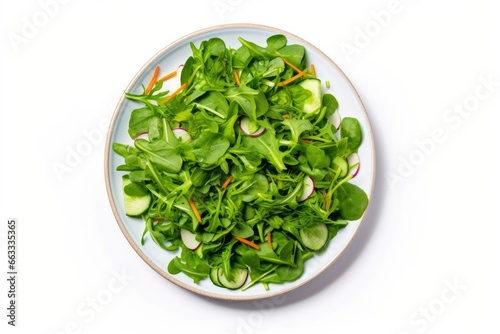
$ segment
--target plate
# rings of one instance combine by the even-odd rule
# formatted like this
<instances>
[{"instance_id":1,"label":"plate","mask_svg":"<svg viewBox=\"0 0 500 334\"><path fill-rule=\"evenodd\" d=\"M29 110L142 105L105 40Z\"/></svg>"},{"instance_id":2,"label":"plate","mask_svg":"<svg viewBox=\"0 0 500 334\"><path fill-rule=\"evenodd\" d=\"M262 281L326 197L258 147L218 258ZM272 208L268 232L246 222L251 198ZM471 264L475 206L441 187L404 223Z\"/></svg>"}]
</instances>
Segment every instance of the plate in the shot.
<instances>
[{"instance_id":1,"label":"plate","mask_svg":"<svg viewBox=\"0 0 500 334\"><path fill-rule=\"evenodd\" d=\"M306 262L304 274L296 281L278 285L273 283L267 292L262 285L257 285L245 291L224 289L214 286L208 278L197 284L184 274L170 275L166 270L168 263L178 254L165 251L151 241L142 246L140 241L144 226L141 219L126 216L123 207L122 187L121 182L122 172L116 172L117 166L123 163L123 158L114 153L111 147L113 142L128 143L132 142L127 132L129 119L133 109L137 108L137 104L128 100L123 95L117 106L111 121L106 143L105 158L105 178L108 196L113 213L122 232L132 247L145 262L160 275L176 285L198 294L214 298L232 300L248 300L272 297L295 289L311 281L334 263L348 246L358 231L367 212L358 221L352 221L333 238L326 249ZM363 142L358 152L361 162L359 173L351 182L362 188L371 199L375 175L375 154L373 137L368 117L361 100L351 82L334 62L325 54L302 38L277 28L251 24L233 24L212 27L187 35L164 48L142 67L125 90L127 92L142 92L141 84L146 86L156 66L167 69L174 69L191 55L190 42L198 46L203 41L217 36L225 41L226 45L235 48L239 47L238 36L261 45L266 45L266 39L273 34L282 34L286 36L289 44L302 44L306 49L306 56L309 64L314 64L318 78L331 83L330 88L324 88L324 92L333 93L339 102L339 112L342 117L351 116L359 120L363 133Z\"/></svg>"}]
</instances>

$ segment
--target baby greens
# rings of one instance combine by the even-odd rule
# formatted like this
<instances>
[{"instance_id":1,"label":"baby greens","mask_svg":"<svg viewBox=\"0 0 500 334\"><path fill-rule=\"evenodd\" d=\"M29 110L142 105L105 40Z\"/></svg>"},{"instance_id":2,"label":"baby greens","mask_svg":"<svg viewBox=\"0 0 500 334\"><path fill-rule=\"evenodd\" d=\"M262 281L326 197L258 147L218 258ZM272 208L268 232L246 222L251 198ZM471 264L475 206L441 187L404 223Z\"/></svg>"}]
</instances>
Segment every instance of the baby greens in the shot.
<instances>
[{"instance_id":1,"label":"baby greens","mask_svg":"<svg viewBox=\"0 0 500 334\"><path fill-rule=\"evenodd\" d=\"M360 219L368 204L368 197L361 188L349 182L352 174L341 173L338 162L357 151L362 141L362 130L356 118L343 118L339 132L331 122L331 117L338 107L337 99L329 93L314 95L321 90L321 83L307 67L305 47L295 44L289 45L285 36L275 35L268 38L265 47L239 37L241 45L238 49L229 48L221 38L206 39L198 46L191 44L192 55L185 61L180 77L181 87L175 92L164 91L162 79L152 83L152 88L137 94L127 93L125 97L138 103L138 107L131 113L128 132L134 144L113 143L113 150L125 159L117 169L125 172L127 180L124 191L128 199L151 197L140 214L146 222L141 244L149 238L165 250L181 252L167 265L170 274L183 273L197 282L210 277L217 286L247 289L259 282L267 289L269 284L296 280L302 275L306 260L325 248L330 240L351 220ZM194 233L200 245L195 249L190 249L182 242L181 229ZM311 192L302 197L308 179ZM244 132L239 124L243 117L247 117ZM175 136L180 127L186 136ZM149 138L134 139L146 132ZM233 282L247 280L243 287ZM244 272L249 271L249 281Z\"/></svg>"}]
</instances>

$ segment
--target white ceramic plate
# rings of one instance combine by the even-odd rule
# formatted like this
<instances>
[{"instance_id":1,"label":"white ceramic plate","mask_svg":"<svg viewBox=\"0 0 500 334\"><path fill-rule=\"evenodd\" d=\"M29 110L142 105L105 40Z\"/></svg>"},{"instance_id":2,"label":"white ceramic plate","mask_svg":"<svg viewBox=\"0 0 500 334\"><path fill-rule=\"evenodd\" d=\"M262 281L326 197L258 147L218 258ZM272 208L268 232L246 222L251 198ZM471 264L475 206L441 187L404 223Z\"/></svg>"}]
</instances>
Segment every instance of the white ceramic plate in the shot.
<instances>
[{"instance_id":1,"label":"white ceramic plate","mask_svg":"<svg viewBox=\"0 0 500 334\"><path fill-rule=\"evenodd\" d=\"M119 226L130 244L144 261L162 276L181 287L202 295L220 299L239 300L246 300L270 297L296 289L315 278L333 263L347 247L360 227L364 217L357 221L352 221L333 238L325 251L306 262L305 272L300 279L280 285L272 284L267 292L259 283L246 291L224 289L214 286L208 278L197 285L191 279L183 274L170 275L165 268L176 253L164 251L150 240L143 247L140 243L141 235L145 226L141 219L127 217L124 213L121 180L122 172L117 172L116 167L123 163L123 158L114 153L111 148L112 142L133 143L128 134L128 123L132 110L138 107L137 103L132 102L122 97L118 104L111 122L106 144L105 161L105 175L107 190L111 206ZM357 93L348 79L335 63L319 50L304 40L290 33L271 27L249 24L218 26L195 32L176 41L159 52L135 76L125 91L137 93L142 92L141 84L147 86L155 67L159 66L167 72L175 69L191 55L190 42L198 46L204 40L214 37L222 38L228 47L238 48L240 44L236 38L241 37L261 45L266 45L266 40L269 36L279 33L286 36L289 44L301 44L305 46L307 61L315 65L317 75L323 82L330 81L330 88L323 87L324 92L333 93L339 102L339 112L342 117L350 116L358 119L362 128L364 138L358 153L361 161L359 173L351 182L364 189L370 200L375 176L375 156L373 138L367 114ZM178 80L170 80L169 83L178 85Z\"/></svg>"}]
</instances>

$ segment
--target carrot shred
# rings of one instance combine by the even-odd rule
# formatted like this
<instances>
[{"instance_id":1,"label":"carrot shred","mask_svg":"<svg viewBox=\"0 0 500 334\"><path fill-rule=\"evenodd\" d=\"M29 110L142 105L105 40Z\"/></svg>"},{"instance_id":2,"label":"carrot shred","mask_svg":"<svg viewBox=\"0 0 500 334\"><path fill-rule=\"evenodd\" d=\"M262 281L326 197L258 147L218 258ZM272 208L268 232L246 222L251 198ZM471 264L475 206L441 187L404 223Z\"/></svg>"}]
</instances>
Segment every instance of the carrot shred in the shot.
<instances>
[{"instance_id":1,"label":"carrot shred","mask_svg":"<svg viewBox=\"0 0 500 334\"><path fill-rule=\"evenodd\" d=\"M191 199L189 199L189 203L191 208L192 209L195 216L198 221L198 222L202 222L202 220L200 214L195 205L194 201Z\"/></svg>"},{"instance_id":2,"label":"carrot shred","mask_svg":"<svg viewBox=\"0 0 500 334\"><path fill-rule=\"evenodd\" d=\"M153 76L150 81L145 91L146 94L149 94L154 85L157 81L158 76L160 68L158 67L160 66L156 66L155 70L154 71Z\"/></svg>"},{"instance_id":3,"label":"carrot shred","mask_svg":"<svg viewBox=\"0 0 500 334\"><path fill-rule=\"evenodd\" d=\"M297 68L297 67L288 61L284 58L282 56L282 59L285 63L286 64L296 71L298 73L304 76L306 75L306 73Z\"/></svg>"},{"instance_id":4,"label":"carrot shred","mask_svg":"<svg viewBox=\"0 0 500 334\"><path fill-rule=\"evenodd\" d=\"M240 80L238 73L236 69L234 69L233 72L235 79L237 85L240 86L241 83Z\"/></svg>"},{"instance_id":5,"label":"carrot shred","mask_svg":"<svg viewBox=\"0 0 500 334\"><path fill-rule=\"evenodd\" d=\"M316 78L316 72L314 64L312 64L310 65L311 69L311 74L313 78Z\"/></svg>"},{"instance_id":6,"label":"carrot shred","mask_svg":"<svg viewBox=\"0 0 500 334\"><path fill-rule=\"evenodd\" d=\"M294 76L284 81L278 83L278 86L281 87L286 85L290 83L303 76L305 76L305 74L304 72L300 72Z\"/></svg>"},{"instance_id":7,"label":"carrot shred","mask_svg":"<svg viewBox=\"0 0 500 334\"><path fill-rule=\"evenodd\" d=\"M327 211L329 210L331 202L331 200L332 199L328 198L326 200L325 206Z\"/></svg>"},{"instance_id":8,"label":"carrot shred","mask_svg":"<svg viewBox=\"0 0 500 334\"><path fill-rule=\"evenodd\" d=\"M226 188L228 186L231 181L233 177L231 174L226 181L225 181L221 187L222 190Z\"/></svg>"},{"instance_id":9,"label":"carrot shred","mask_svg":"<svg viewBox=\"0 0 500 334\"><path fill-rule=\"evenodd\" d=\"M165 81L177 75L177 70L175 70L170 73L166 75L159 79L159 81Z\"/></svg>"},{"instance_id":10,"label":"carrot shred","mask_svg":"<svg viewBox=\"0 0 500 334\"><path fill-rule=\"evenodd\" d=\"M306 144L310 144L312 142L310 140L304 139L300 139L300 141Z\"/></svg>"},{"instance_id":11,"label":"carrot shred","mask_svg":"<svg viewBox=\"0 0 500 334\"><path fill-rule=\"evenodd\" d=\"M160 217L156 218L155 217L152 221L153 223L157 223L157 222L165 220L164 218Z\"/></svg>"},{"instance_id":12,"label":"carrot shred","mask_svg":"<svg viewBox=\"0 0 500 334\"><path fill-rule=\"evenodd\" d=\"M326 199L327 195L326 190L325 192L324 190L322 195L324 199L325 197Z\"/></svg>"},{"instance_id":13,"label":"carrot shred","mask_svg":"<svg viewBox=\"0 0 500 334\"><path fill-rule=\"evenodd\" d=\"M270 248L272 249L271 234L270 230L267 234L267 242Z\"/></svg>"},{"instance_id":14,"label":"carrot shred","mask_svg":"<svg viewBox=\"0 0 500 334\"><path fill-rule=\"evenodd\" d=\"M186 82L182 85L166 99L165 102L166 103L173 99L173 98L185 88L187 87L187 82Z\"/></svg>"},{"instance_id":15,"label":"carrot shred","mask_svg":"<svg viewBox=\"0 0 500 334\"><path fill-rule=\"evenodd\" d=\"M284 114L282 117L285 119L290 119L290 115L288 114Z\"/></svg>"},{"instance_id":16,"label":"carrot shred","mask_svg":"<svg viewBox=\"0 0 500 334\"><path fill-rule=\"evenodd\" d=\"M235 236L236 239L241 242L257 250L260 250L260 246L246 239L241 237Z\"/></svg>"}]
</instances>

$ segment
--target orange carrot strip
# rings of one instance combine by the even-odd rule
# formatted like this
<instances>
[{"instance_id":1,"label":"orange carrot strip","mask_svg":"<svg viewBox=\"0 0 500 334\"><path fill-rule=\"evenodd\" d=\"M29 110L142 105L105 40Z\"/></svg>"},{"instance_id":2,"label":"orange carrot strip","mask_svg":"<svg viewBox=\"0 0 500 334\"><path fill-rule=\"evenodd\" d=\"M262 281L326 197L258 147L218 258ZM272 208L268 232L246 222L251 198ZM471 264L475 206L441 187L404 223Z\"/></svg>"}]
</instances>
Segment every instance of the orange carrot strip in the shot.
<instances>
[{"instance_id":1,"label":"orange carrot strip","mask_svg":"<svg viewBox=\"0 0 500 334\"><path fill-rule=\"evenodd\" d=\"M290 115L288 114L284 114L282 117L285 119L290 119Z\"/></svg>"},{"instance_id":2,"label":"orange carrot strip","mask_svg":"<svg viewBox=\"0 0 500 334\"><path fill-rule=\"evenodd\" d=\"M282 59L285 63L286 64L296 71L296 72L301 74L305 76L306 74L306 73L297 68L297 67L288 61L284 58L282 56Z\"/></svg>"},{"instance_id":3,"label":"orange carrot strip","mask_svg":"<svg viewBox=\"0 0 500 334\"><path fill-rule=\"evenodd\" d=\"M228 186L231 181L233 177L231 174L226 181L225 181L221 187L222 190L226 188Z\"/></svg>"},{"instance_id":4,"label":"orange carrot strip","mask_svg":"<svg viewBox=\"0 0 500 334\"><path fill-rule=\"evenodd\" d=\"M305 75L305 73L303 72L301 72L290 78L286 80L279 83L278 84L279 88L280 87L284 86L288 84Z\"/></svg>"},{"instance_id":5,"label":"orange carrot strip","mask_svg":"<svg viewBox=\"0 0 500 334\"><path fill-rule=\"evenodd\" d=\"M165 100L165 103L169 102L171 100L179 93L185 88L187 87L187 82L186 82L182 85L173 93Z\"/></svg>"},{"instance_id":6,"label":"orange carrot strip","mask_svg":"<svg viewBox=\"0 0 500 334\"><path fill-rule=\"evenodd\" d=\"M327 195L326 190L325 192L324 190L322 195L324 199L325 197L326 199Z\"/></svg>"},{"instance_id":7,"label":"orange carrot strip","mask_svg":"<svg viewBox=\"0 0 500 334\"><path fill-rule=\"evenodd\" d=\"M316 78L316 72L314 64L312 64L310 65L311 69L311 74L313 78Z\"/></svg>"},{"instance_id":8,"label":"orange carrot strip","mask_svg":"<svg viewBox=\"0 0 500 334\"><path fill-rule=\"evenodd\" d=\"M270 248L272 249L271 234L270 230L267 234L267 241Z\"/></svg>"},{"instance_id":9,"label":"orange carrot strip","mask_svg":"<svg viewBox=\"0 0 500 334\"><path fill-rule=\"evenodd\" d=\"M300 139L300 141L306 144L310 144L312 142L310 140L304 139Z\"/></svg>"},{"instance_id":10,"label":"orange carrot strip","mask_svg":"<svg viewBox=\"0 0 500 334\"><path fill-rule=\"evenodd\" d=\"M177 75L177 70L174 70L174 71L166 75L159 79L159 81L165 81Z\"/></svg>"},{"instance_id":11,"label":"orange carrot strip","mask_svg":"<svg viewBox=\"0 0 500 334\"><path fill-rule=\"evenodd\" d=\"M161 221L162 221L165 219L161 217L157 217L159 218L154 218L152 222L155 223Z\"/></svg>"},{"instance_id":12,"label":"orange carrot strip","mask_svg":"<svg viewBox=\"0 0 500 334\"><path fill-rule=\"evenodd\" d=\"M154 85L157 81L158 76L159 72L159 66L156 66L155 70L154 71L153 76L150 81L145 91L146 94L149 94Z\"/></svg>"},{"instance_id":13,"label":"orange carrot strip","mask_svg":"<svg viewBox=\"0 0 500 334\"><path fill-rule=\"evenodd\" d=\"M234 69L233 72L237 86L238 85L239 87L241 83L240 80L239 76L236 69Z\"/></svg>"},{"instance_id":14,"label":"orange carrot strip","mask_svg":"<svg viewBox=\"0 0 500 334\"><path fill-rule=\"evenodd\" d=\"M235 236L236 239L241 242L257 250L260 250L260 247L256 244L246 239L241 237Z\"/></svg>"},{"instance_id":15,"label":"orange carrot strip","mask_svg":"<svg viewBox=\"0 0 500 334\"><path fill-rule=\"evenodd\" d=\"M332 199L328 198L326 200L325 206L327 211L329 210L331 202L331 200Z\"/></svg>"},{"instance_id":16,"label":"orange carrot strip","mask_svg":"<svg viewBox=\"0 0 500 334\"><path fill-rule=\"evenodd\" d=\"M195 216L198 221L198 222L202 222L202 220L200 214L197 209L195 205L195 204L192 199L189 199L189 203L191 208L192 209L194 214L195 214Z\"/></svg>"}]
</instances>

